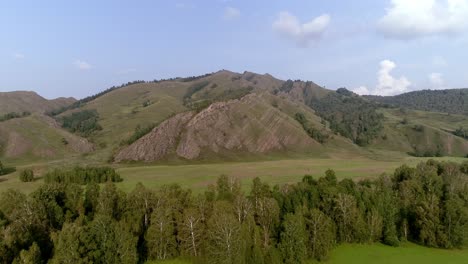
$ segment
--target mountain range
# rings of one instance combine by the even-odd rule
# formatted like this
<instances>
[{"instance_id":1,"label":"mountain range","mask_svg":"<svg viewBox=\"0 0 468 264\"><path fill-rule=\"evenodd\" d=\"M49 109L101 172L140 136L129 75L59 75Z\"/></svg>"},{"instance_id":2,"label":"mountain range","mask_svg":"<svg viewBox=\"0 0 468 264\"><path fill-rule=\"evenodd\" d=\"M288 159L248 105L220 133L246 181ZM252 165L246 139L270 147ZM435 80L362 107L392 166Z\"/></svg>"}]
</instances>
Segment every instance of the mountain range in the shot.
<instances>
[{"instance_id":1,"label":"mountain range","mask_svg":"<svg viewBox=\"0 0 468 264\"><path fill-rule=\"evenodd\" d=\"M464 103L468 98L468 89L459 89L436 91L418 91L391 97L359 96L344 88L329 90L309 81L295 80L280 80L268 74L238 73L223 70L218 72L186 78L177 78L147 82L137 81L111 88L92 96L79 100L71 98L45 99L33 92L14 92L0 93L0 159L51 160L73 157L112 162L163 162L167 161L263 159L276 156L287 157L305 156L328 157L350 154L358 156L395 155L436 156L464 156L468 154L468 135L465 130L468 126L468 106Z\"/></svg>"}]
</instances>

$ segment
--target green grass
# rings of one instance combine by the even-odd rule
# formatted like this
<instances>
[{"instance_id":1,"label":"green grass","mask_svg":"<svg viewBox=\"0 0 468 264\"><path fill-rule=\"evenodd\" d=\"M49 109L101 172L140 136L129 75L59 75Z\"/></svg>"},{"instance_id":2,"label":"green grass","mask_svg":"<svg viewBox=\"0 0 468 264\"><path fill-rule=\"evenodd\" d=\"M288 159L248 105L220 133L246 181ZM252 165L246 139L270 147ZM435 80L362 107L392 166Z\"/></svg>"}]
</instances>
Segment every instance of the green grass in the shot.
<instances>
[{"instance_id":1,"label":"green grass","mask_svg":"<svg viewBox=\"0 0 468 264\"><path fill-rule=\"evenodd\" d=\"M0 124L0 128L2 128L9 132L12 131L16 139L11 147L16 150L12 150L10 154L11 158L22 160L32 160L40 157L43 159L55 159L62 158L66 156L73 155L74 151L70 147L63 144L62 139L66 137L68 133L62 130L54 128L54 127L46 123L39 115L34 114L24 118L13 119ZM6 150L6 142L4 142L5 148Z\"/></svg>"},{"instance_id":2,"label":"green grass","mask_svg":"<svg viewBox=\"0 0 468 264\"><path fill-rule=\"evenodd\" d=\"M419 264L463 264L468 263L468 250L448 250L429 248L410 243L406 243L398 247L392 247L380 244L363 245L355 244L350 244L340 245L332 251L329 259L323 262L311 261L308 263L313 264L321 263L326 264L371 264L375 263L384 264L400 264L404 263ZM187 264L191 263L190 261L179 259L164 261L152 261L146 263L148 264Z\"/></svg>"},{"instance_id":3,"label":"green grass","mask_svg":"<svg viewBox=\"0 0 468 264\"><path fill-rule=\"evenodd\" d=\"M468 250L447 250L430 248L424 247L410 243L406 243L398 247L391 247L380 244L366 245L358 245L354 244L350 245L341 245L332 251L330 259L323 263L330 264L365 264L369 263L392 264L408 263L415 264L437 264L441 263L448 264L457 264L468 263Z\"/></svg>"},{"instance_id":4,"label":"green grass","mask_svg":"<svg viewBox=\"0 0 468 264\"><path fill-rule=\"evenodd\" d=\"M246 162L218 163L212 164L178 165L170 166L164 165L127 167L118 169L124 180L117 185L125 191L132 190L139 181L149 188L157 188L163 185L168 184L177 183L186 188L191 188L195 191L203 190L210 184L214 184L218 176L223 175L238 177L241 181L244 190L249 190L253 178L258 177L272 185L277 184L294 183L300 181L304 175L311 175L317 178L323 176L327 169L334 169L339 179L348 178L357 179L361 179L377 177L383 173L391 173L398 167L405 163L413 166L422 161L427 160L427 158L417 158L409 157L402 160L382 161L361 158L359 159L301 159ZM461 162L463 158L437 158L441 160Z\"/></svg>"},{"instance_id":5,"label":"green grass","mask_svg":"<svg viewBox=\"0 0 468 264\"><path fill-rule=\"evenodd\" d=\"M439 113L409 110L403 111L396 109L380 109L379 111L383 113L385 117L384 127L381 134L370 147L388 151L389 150L404 152L419 152L419 155L429 151L435 153L439 148L443 155L458 156L465 156L468 152L468 144L463 138L452 135L450 132L462 126L468 128L468 117L461 115L450 115ZM418 130L414 127L421 127L422 129ZM406 119L407 123L401 122Z\"/></svg>"},{"instance_id":6,"label":"green grass","mask_svg":"<svg viewBox=\"0 0 468 264\"><path fill-rule=\"evenodd\" d=\"M173 259L175 260L158 261L149 261L145 263L147 264L190 264L191 262L186 260L178 259Z\"/></svg>"},{"instance_id":7,"label":"green grass","mask_svg":"<svg viewBox=\"0 0 468 264\"><path fill-rule=\"evenodd\" d=\"M339 178L364 178L377 176L384 172L390 172L394 169L399 166L400 162L386 162L363 159L355 160L321 159L295 159L293 160L284 160L253 162L241 162L171 166L163 165L130 167L117 169L124 179L124 182L118 184L123 190L131 190L139 181L151 188L156 188L166 184L178 183L184 187L195 190L204 189L210 184L215 183L217 177L224 174L230 176L238 177L245 189L249 187L253 178L258 177L271 184L276 184L293 183L301 180L305 174L321 177L327 169L335 169Z\"/></svg>"},{"instance_id":8,"label":"green grass","mask_svg":"<svg viewBox=\"0 0 468 264\"><path fill-rule=\"evenodd\" d=\"M333 250L329 259L323 262L311 261L308 263L313 264L321 263L326 264L371 264L375 263L384 264L400 264L404 263L419 264L459 264L468 263L468 250L451 250L437 249L424 247L410 243L406 243L398 247L392 247L379 244L365 245L351 244L341 245ZM190 261L178 259L173 260L161 261L152 261L146 263L148 264L189 264Z\"/></svg>"},{"instance_id":9,"label":"green grass","mask_svg":"<svg viewBox=\"0 0 468 264\"><path fill-rule=\"evenodd\" d=\"M311 175L317 178L323 176L326 169L334 169L339 179L350 178L358 180L377 177L383 173L391 173L404 163L413 166L429 158L420 158L408 157L389 160L375 160L364 158L350 158L322 159L312 158L243 162L205 163L185 165L122 165L116 168L124 180L116 185L125 191L130 191L140 182L149 188L158 188L164 185L176 183L185 188L190 188L195 192L204 191L210 184L214 184L220 175L225 175L237 177L241 180L243 190L248 191L253 178L258 177L272 185L277 184L294 183L300 181L304 175ZM24 183L19 181L18 173L23 169L28 168L34 169L36 175L40 175L51 168L76 165L71 161L63 160L44 164L36 163L25 166L17 166L18 172L0 177L0 192L11 188L21 190L28 193L36 189L42 182L41 178L31 183ZM448 161L461 162L467 159L447 157L436 159Z\"/></svg>"}]
</instances>

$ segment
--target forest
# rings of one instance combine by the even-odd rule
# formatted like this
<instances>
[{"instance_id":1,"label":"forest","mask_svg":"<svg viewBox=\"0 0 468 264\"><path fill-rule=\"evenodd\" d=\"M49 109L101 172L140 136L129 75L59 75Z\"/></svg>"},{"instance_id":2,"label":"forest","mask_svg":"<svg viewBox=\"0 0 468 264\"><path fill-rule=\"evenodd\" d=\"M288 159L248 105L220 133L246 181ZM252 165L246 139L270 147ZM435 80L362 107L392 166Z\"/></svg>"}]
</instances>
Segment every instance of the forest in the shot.
<instances>
[{"instance_id":1,"label":"forest","mask_svg":"<svg viewBox=\"0 0 468 264\"><path fill-rule=\"evenodd\" d=\"M68 130L73 133L76 133L85 137L89 136L95 131L103 130L102 129L98 122L99 116L98 112L95 110L83 110L81 111L72 113L72 114L65 116L61 118L62 127Z\"/></svg>"},{"instance_id":2,"label":"forest","mask_svg":"<svg viewBox=\"0 0 468 264\"><path fill-rule=\"evenodd\" d=\"M196 194L177 185L168 185L156 190L149 189L139 184L129 193L122 192L111 181L101 185L92 182L84 186L69 182L53 182L44 184L28 196L13 189L0 194L0 263L142 263L148 260L164 260L176 258L183 258L196 263L304 263L307 259L325 260L336 245L343 243L373 243L378 242L397 247L402 241L409 241L430 247L443 248L463 248L468 242L468 163L459 164L429 160L414 168L404 165L395 170L391 176L385 174L374 180L353 181L349 179L338 181L333 170L328 170L322 178L315 179L311 176L304 176L303 180L295 184L270 186L256 177L245 194L241 188L239 179L221 175L205 192Z\"/></svg>"},{"instance_id":3,"label":"forest","mask_svg":"<svg viewBox=\"0 0 468 264\"><path fill-rule=\"evenodd\" d=\"M305 103L316 111L320 117L327 121L332 131L350 139L355 143L361 146L368 145L372 140L378 136L383 127L383 115L377 112L377 105L362 98L356 95L344 88L340 88L335 93L331 93L320 99L312 98Z\"/></svg>"},{"instance_id":4,"label":"forest","mask_svg":"<svg viewBox=\"0 0 468 264\"><path fill-rule=\"evenodd\" d=\"M468 89L451 89L449 90L428 90L416 91L394 96L364 96L365 98L383 104L384 106L395 107L402 107L419 110L437 112L456 114L468 114L468 105L465 103L468 99Z\"/></svg>"}]
</instances>

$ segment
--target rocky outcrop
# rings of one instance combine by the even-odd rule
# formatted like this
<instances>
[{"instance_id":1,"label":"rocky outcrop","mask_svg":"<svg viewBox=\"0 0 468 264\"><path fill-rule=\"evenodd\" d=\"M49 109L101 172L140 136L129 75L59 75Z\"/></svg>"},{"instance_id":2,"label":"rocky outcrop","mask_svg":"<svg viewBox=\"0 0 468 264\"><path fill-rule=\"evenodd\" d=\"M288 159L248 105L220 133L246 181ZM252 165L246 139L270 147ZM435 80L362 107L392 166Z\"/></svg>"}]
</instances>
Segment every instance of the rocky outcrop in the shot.
<instances>
[{"instance_id":1,"label":"rocky outcrop","mask_svg":"<svg viewBox=\"0 0 468 264\"><path fill-rule=\"evenodd\" d=\"M273 107L260 96L256 94L249 94L241 99L215 103L197 114L190 112L177 115L163 123L147 135L119 152L115 158L116 162L127 161L144 161L149 162L163 159L170 155L174 155L182 158L191 160L199 158L207 153L224 154L231 152L246 152L256 154L264 154L275 151L288 151L310 149L321 145L309 137L295 120L279 110Z\"/></svg>"},{"instance_id":2,"label":"rocky outcrop","mask_svg":"<svg viewBox=\"0 0 468 264\"><path fill-rule=\"evenodd\" d=\"M143 137L130 146L119 152L115 158L115 162L128 161L153 161L163 159L173 151L183 129L189 120L194 116L194 112L185 112L177 115L165 121L155 128L148 134Z\"/></svg>"}]
</instances>

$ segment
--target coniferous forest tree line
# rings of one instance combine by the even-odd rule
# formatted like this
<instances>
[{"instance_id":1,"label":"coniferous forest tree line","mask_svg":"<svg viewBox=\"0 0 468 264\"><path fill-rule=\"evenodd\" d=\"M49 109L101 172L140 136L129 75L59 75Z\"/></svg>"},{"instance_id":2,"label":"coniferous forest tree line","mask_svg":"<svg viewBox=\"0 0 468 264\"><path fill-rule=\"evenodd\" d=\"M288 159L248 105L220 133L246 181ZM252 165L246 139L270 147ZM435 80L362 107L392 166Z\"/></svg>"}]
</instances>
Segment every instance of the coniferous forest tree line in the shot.
<instances>
[{"instance_id":1,"label":"coniferous forest tree line","mask_svg":"<svg viewBox=\"0 0 468 264\"><path fill-rule=\"evenodd\" d=\"M68 182L53 182L45 184L28 196L13 189L0 194L0 263L141 263L147 260L162 260L182 257L197 263L302 263L309 259L325 260L335 246L342 243L370 243L379 242L396 247L403 241L410 241L430 247L445 248L463 248L468 242L468 163L458 164L430 160L415 167L401 166L391 175L383 175L376 179L356 182L349 179L338 181L333 170L328 170L323 178L315 179L311 176L306 176L299 183L272 187L258 178L254 179L249 190L244 193L238 179L221 175L204 193L195 194L189 189L184 189L177 185L168 185L154 191L138 184L133 191L126 193L120 190L112 183L79 185Z\"/></svg>"}]
</instances>

